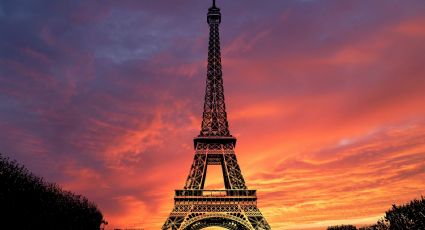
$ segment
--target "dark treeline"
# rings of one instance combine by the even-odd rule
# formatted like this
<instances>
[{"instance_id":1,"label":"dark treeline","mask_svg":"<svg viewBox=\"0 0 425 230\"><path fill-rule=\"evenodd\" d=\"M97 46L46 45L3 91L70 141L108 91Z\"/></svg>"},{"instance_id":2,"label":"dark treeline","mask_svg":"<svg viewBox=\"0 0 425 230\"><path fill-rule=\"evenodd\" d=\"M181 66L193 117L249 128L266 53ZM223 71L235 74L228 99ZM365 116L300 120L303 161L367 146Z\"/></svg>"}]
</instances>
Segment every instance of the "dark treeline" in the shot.
<instances>
[{"instance_id":1,"label":"dark treeline","mask_svg":"<svg viewBox=\"0 0 425 230\"><path fill-rule=\"evenodd\" d=\"M18 164L16 161L11 161L0 154L0 229L61 229L84 230L99 229L103 220L103 216L94 203L90 202L84 197L71 192L62 190L59 186L53 183L47 183L41 178L34 175L23 166Z\"/></svg>"},{"instance_id":2,"label":"dark treeline","mask_svg":"<svg viewBox=\"0 0 425 230\"><path fill-rule=\"evenodd\" d=\"M338 226L331 226L326 229L330 230L357 230L356 226L350 225L340 225Z\"/></svg>"},{"instance_id":3,"label":"dark treeline","mask_svg":"<svg viewBox=\"0 0 425 230\"><path fill-rule=\"evenodd\" d=\"M393 205L391 209L386 212L385 216L373 225L359 228L359 230L421 230L425 229L425 198L423 197L419 200L415 199L408 203L401 206ZM342 225L340 226L334 226L328 227L328 230L357 230L356 226L350 225Z\"/></svg>"}]
</instances>

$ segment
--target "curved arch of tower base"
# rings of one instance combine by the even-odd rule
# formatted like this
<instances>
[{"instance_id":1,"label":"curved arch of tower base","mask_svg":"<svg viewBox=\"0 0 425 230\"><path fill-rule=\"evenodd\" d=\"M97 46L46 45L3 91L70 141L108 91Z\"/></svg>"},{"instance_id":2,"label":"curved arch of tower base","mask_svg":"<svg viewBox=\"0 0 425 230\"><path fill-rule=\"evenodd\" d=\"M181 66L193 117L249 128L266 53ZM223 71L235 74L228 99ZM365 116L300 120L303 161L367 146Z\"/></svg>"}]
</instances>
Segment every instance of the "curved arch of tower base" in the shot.
<instances>
[{"instance_id":1,"label":"curved arch of tower base","mask_svg":"<svg viewBox=\"0 0 425 230\"><path fill-rule=\"evenodd\" d=\"M187 230L199 230L204 228L213 226L218 227L222 227L226 229L233 230L249 230L253 228L250 228L249 224L245 223L242 219L233 217L234 216L215 214L210 214L208 215L201 215L186 222L188 223L183 226L182 225L182 229Z\"/></svg>"}]
</instances>

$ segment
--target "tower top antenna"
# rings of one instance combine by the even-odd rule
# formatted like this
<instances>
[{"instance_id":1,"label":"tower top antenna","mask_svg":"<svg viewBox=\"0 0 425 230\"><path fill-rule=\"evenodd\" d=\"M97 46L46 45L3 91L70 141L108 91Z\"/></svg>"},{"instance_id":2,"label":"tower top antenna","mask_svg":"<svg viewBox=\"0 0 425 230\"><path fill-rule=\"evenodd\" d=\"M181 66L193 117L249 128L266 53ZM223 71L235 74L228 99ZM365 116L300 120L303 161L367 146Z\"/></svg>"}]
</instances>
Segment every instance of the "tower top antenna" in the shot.
<instances>
[{"instance_id":1,"label":"tower top antenna","mask_svg":"<svg viewBox=\"0 0 425 230\"><path fill-rule=\"evenodd\" d=\"M216 8L216 0L213 0L213 8Z\"/></svg>"}]
</instances>

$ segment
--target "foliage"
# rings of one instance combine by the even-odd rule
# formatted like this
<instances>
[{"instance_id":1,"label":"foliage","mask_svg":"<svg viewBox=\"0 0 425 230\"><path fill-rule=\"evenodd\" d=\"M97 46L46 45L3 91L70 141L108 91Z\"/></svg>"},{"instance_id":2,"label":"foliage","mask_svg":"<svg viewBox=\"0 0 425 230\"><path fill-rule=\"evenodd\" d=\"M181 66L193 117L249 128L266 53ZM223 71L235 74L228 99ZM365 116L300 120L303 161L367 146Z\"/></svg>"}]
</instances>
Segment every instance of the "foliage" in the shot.
<instances>
[{"instance_id":1,"label":"foliage","mask_svg":"<svg viewBox=\"0 0 425 230\"><path fill-rule=\"evenodd\" d=\"M407 204L399 206L395 205L388 211L387 210L385 218L389 223L389 230L396 230L400 229L409 230L423 229L425 225L425 200L423 196L420 200L416 199Z\"/></svg>"},{"instance_id":2,"label":"foliage","mask_svg":"<svg viewBox=\"0 0 425 230\"><path fill-rule=\"evenodd\" d=\"M357 228L355 226L351 225L340 225L336 226L331 226L326 229L328 230L357 230Z\"/></svg>"},{"instance_id":3,"label":"foliage","mask_svg":"<svg viewBox=\"0 0 425 230\"><path fill-rule=\"evenodd\" d=\"M387 221L384 219L380 219L376 224L369 226L359 228L359 230L389 230L389 226Z\"/></svg>"},{"instance_id":4,"label":"foliage","mask_svg":"<svg viewBox=\"0 0 425 230\"><path fill-rule=\"evenodd\" d=\"M359 230L415 230L424 229L425 223L425 198L422 196L420 200L415 199L404 205L396 206L398 205L393 205L391 209L387 211L385 217L381 219L375 224L370 226L364 227L359 228ZM336 226L328 227L328 230L344 230L349 229L355 230L357 227L350 225L343 225L341 226Z\"/></svg>"},{"instance_id":5,"label":"foliage","mask_svg":"<svg viewBox=\"0 0 425 230\"><path fill-rule=\"evenodd\" d=\"M94 203L89 202L87 198L61 189L57 184L44 182L42 178L35 176L24 167L15 161L11 161L0 154L0 213L2 221L1 226L5 229L65 229L82 230L99 229L103 220L103 216Z\"/></svg>"}]
</instances>

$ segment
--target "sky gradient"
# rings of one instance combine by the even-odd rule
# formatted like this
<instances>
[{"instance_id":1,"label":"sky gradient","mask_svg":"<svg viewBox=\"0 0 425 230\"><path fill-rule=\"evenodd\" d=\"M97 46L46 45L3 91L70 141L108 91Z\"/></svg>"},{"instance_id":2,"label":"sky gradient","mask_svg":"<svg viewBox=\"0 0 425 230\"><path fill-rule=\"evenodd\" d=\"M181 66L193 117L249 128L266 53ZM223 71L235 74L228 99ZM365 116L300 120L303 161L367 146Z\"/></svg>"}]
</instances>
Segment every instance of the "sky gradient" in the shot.
<instances>
[{"instance_id":1,"label":"sky gradient","mask_svg":"<svg viewBox=\"0 0 425 230\"><path fill-rule=\"evenodd\" d=\"M258 190L259 206L273 229L322 229L329 225L373 223L394 203L403 203L425 194L425 25L425 0L378 0L290 0L286 1L218 0L217 4L222 10L221 38L225 95L231 133L238 138L236 152L242 172L249 188ZM172 209L174 189L183 188L194 155L192 138L199 133L205 85L208 30L206 12L211 3L206 0L168 1L164 0L118 1L14 1L0 0L0 152L24 164L34 173L88 198L98 204L109 224L108 229L137 227L147 229L159 229ZM209 185L216 188L221 182L213 171Z\"/></svg>"}]
</instances>

